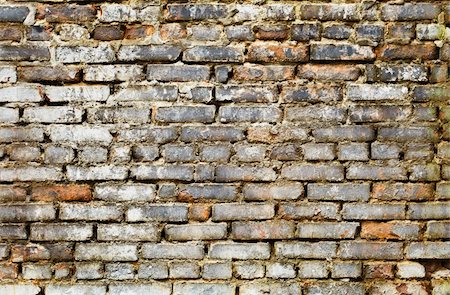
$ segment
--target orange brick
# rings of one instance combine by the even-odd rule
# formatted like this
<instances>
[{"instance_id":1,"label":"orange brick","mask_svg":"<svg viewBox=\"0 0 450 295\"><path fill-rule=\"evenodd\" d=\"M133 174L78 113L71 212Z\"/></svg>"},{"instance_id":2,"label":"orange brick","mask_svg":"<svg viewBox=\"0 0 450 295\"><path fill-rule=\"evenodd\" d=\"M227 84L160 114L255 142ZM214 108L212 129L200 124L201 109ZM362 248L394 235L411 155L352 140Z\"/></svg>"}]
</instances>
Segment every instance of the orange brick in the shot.
<instances>
[{"instance_id":1,"label":"orange brick","mask_svg":"<svg viewBox=\"0 0 450 295\"><path fill-rule=\"evenodd\" d=\"M63 201L88 201L92 200L92 194L89 185L52 185L50 186L42 186L36 187L32 189L32 199L38 201L52 201L56 200Z\"/></svg>"}]
</instances>

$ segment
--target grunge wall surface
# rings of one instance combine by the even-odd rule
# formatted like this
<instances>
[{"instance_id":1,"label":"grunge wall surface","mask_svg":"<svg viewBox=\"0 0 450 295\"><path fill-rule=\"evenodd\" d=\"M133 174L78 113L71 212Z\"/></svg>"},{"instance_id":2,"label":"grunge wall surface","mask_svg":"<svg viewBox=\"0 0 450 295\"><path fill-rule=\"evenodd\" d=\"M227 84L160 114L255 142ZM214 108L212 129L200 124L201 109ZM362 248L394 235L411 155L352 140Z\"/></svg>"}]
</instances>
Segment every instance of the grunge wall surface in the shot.
<instances>
[{"instance_id":1,"label":"grunge wall surface","mask_svg":"<svg viewBox=\"0 0 450 295\"><path fill-rule=\"evenodd\" d=\"M314 1L168 2L131 0L127 2L51 1L1 1L0 12L0 295L106 295L152 294L165 295L292 295L363 295L446 295L450 294L450 89L447 70L450 57L450 2L440 1L417 2L405 1Z\"/></svg>"}]
</instances>

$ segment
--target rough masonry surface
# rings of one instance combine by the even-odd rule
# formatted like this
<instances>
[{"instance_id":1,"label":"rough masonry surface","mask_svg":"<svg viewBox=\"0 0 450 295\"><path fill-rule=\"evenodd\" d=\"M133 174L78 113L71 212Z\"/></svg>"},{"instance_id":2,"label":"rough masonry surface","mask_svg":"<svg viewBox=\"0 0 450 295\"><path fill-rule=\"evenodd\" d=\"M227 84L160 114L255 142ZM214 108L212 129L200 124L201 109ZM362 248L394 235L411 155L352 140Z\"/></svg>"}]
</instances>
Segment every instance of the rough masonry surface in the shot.
<instances>
[{"instance_id":1,"label":"rough masonry surface","mask_svg":"<svg viewBox=\"0 0 450 295\"><path fill-rule=\"evenodd\" d=\"M449 71L450 53L450 3L446 1L324 1L257 0L227 1L138 0L124 1L3 0L0 4L0 295L9 295L357 295L450 295L450 94Z\"/></svg>"}]
</instances>

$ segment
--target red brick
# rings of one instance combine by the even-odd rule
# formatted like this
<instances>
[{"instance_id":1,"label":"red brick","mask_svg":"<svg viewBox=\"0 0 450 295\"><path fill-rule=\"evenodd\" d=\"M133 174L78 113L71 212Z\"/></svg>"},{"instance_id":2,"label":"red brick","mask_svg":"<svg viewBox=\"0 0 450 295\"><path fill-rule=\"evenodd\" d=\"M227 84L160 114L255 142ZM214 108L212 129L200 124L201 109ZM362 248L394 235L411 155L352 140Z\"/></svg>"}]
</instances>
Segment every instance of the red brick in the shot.
<instances>
[{"instance_id":1,"label":"red brick","mask_svg":"<svg viewBox=\"0 0 450 295\"><path fill-rule=\"evenodd\" d=\"M89 185L52 185L50 186L44 186L36 187L32 189L32 199L39 201L53 201L57 200L62 201L88 201L92 200L92 194Z\"/></svg>"}]
</instances>

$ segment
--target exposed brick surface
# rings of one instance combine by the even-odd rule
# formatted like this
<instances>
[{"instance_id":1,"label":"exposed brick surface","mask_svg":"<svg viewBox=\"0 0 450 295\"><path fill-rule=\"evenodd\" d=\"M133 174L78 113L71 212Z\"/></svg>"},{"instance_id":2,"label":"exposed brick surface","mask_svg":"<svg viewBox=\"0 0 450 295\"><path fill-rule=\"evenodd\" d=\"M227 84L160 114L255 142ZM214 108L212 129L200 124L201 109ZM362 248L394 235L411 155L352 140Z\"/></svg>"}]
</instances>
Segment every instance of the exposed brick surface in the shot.
<instances>
[{"instance_id":1,"label":"exposed brick surface","mask_svg":"<svg viewBox=\"0 0 450 295\"><path fill-rule=\"evenodd\" d=\"M119 295L144 294L179 295L398 295L450 295L450 69L450 4L445 0L401 1L296 1L116 0L111 2L88 0L3 0L0 13L0 295Z\"/></svg>"}]
</instances>

